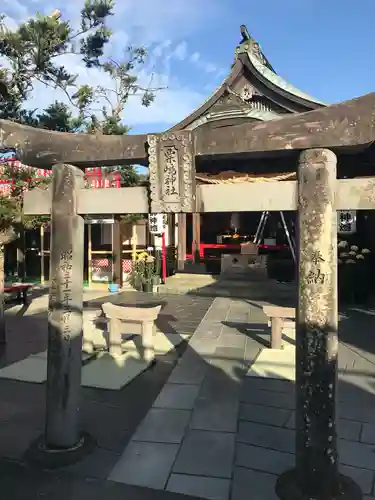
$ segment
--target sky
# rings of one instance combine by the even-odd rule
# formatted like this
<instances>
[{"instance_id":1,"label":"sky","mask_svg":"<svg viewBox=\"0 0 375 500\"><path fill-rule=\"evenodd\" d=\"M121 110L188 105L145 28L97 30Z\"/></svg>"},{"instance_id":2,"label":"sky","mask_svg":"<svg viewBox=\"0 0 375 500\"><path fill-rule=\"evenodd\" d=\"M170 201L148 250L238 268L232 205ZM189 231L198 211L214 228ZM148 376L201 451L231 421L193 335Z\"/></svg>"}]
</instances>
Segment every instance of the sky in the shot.
<instances>
[{"instance_id":1,"label":"sky","mask_svg":"<svg viewBox=\"0 0 375 500\"><path fill-rule=\"evenodd\" d=\"M375 43L375 1L368 0L268 0L118 0L110 25L114 34L107 52L112 58L121 58L125 47L130 44L146 46L149 54L146 63L139 72L140 81L146 86L152 80L152 85L163 88L157 92L155 102L148 108L142 107L137 97L131 98L124 112L123 121L131 128L131 133L161 132L186 117L210 95L230 71L235 49L240 40L240 25L245 24L278 74L299 89L328 104L350 99L375 90L375 66L373 62ZM64 18L75 24L79 21L79 12L84 0L66 0L60 3L50 0L1 0L1 12L6 13L8 26L13 27L38 12L49 14L58 7ZM103 75L87 71L75 56L66 56L60 61L71 71L80 75L80 83L103 83ZM30 108L43 108L56 99L63 100L63 96L54 90L36 87L32 98L28 104Z\"/></svg>"}]
</instances>

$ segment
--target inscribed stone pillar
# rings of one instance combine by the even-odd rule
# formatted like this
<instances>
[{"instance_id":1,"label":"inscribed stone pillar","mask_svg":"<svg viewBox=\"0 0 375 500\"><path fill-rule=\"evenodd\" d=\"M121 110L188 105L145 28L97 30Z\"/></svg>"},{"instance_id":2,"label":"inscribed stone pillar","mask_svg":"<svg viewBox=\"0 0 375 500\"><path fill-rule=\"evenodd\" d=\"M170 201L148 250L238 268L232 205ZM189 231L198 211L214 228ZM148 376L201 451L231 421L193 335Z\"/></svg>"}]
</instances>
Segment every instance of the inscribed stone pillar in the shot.
<instances>
[{"instance_id":1,"label":"inscribed stone pillar","mask_svg":"<svg viewBox=\"0 0 375 500\"><path fill-rule=\"evenodd\" d=\"M79 428L79 408L82 355L82 328L84 240L84 219L77 214L77 198L78 190L84 187L84 175L77 167L60 164L53 166L51 236L50 267L50 285L48 333L47 391L46 424L45 438L47 448L56 449L68 449L76 446L80 439Z\"/></svg>"},{"instance_id":2,"label":"inscribed stone pillar","mask_svg":"<svg viewBox=\"0 0 375 500\"><path fill-rule=\"evenodd\" d=\"M308 499L326 500L341 497L361 498L360 489L349 479L339 474L338 467L336 420L337 359L338 351L337 254L337 221L335 207L336 175L336 157L332 151L324 149L302 151L300 156L298 174L298 238L299 250L298 273L298 299L296 337L296 468L280 476L275 490L283 500Z\"/></svg>"}]
</instances>

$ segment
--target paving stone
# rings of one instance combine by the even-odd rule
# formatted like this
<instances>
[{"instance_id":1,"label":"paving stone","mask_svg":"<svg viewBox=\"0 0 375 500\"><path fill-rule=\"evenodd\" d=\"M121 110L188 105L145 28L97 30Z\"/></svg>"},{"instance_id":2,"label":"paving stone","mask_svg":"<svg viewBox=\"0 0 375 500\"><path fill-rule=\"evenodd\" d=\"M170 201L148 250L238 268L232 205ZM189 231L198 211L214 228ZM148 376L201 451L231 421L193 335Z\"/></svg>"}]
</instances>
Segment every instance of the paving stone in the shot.
<instances>
[{"instance_id":1,"label":"paving stone","mask_svg":"<svg viewBox=\"0 0 375 500\"><path fill-rule=\"evenodd\" d=\"M211 339L197 339L193 337L189 343L189 347L195 351L197 356L202 356L203 358L207 357L211 357L215 352L216 347L216 343Z\"/></svg>"},{"instance_id":2,"label":"paving stone","mask_svg":"<svg viewBox=\"0 0 375 500\"><path fill-rule=\"evenodd\" d=\"M261 351L262 350L262 346L261 341L257 340L254 340L250 338L246 338L245 353L244 358L247 366L249 369L250 364L254 362Z\"/></svg>"},{"instance_id":3,"label":"paving stone","mask_svg":"<svg viewBox=\"0 0 375 500\"><path fill-rule=\"evenodd\" d=\"M220 337L222 330L223 326L220 321L220 323L215 323L205 320L204 320L196 330L194 334L194 337L216 339Z\"/></svg>"},{"instance_id":4,"label":"paving stone","mask_svg":"<svg viewBox=\"0 0 375 500\"><path fill-rule=\"evenodd\" d=\"M244 443L271 449L290 453L294 453L294 449L295 445L294 441L295 437L295 431L289 429L254 423L239 421L239 428L236 441Z\"/></svg>"},{"instance_id":5,"label":"paving stone","mask_svg":"<svg viewBox=\"0 0 375 500\"><path fill-rule=\"evenodd\" d=\"M146 441L160 443L181 443L183 437L191 415L190 411L182 410L166 409L152 408L147 415L138 428L133 438L136 441Z\"/></svg>"},{"instance_id":6,"label":"paving stone","mask_svg":"<svg viewBox=\"0 0 375 500\"><path fill-rule=\"evenodd\" d=\"M340 472L345 475L351 478L359 485L362 490L363 494L371 494L374 481L374 472L369 470L349 466L341 465L340 463Z\"/></svg>"},{"instance_id":7,"label":"paving stone","mask_svg":"<svg viewBox=\"0 0 375 500\"><path fill-rule=\"evenodd\" d=\"M354 441L359 441L361 433L362 425L360 422L356 422L351 420L342 419L338 419L337 428L337 433L340 438L349 440ZM295 429L295 412L293 412L290 417L285 426L291 429Z\"/></svg>"},{"instance_id":8,"label":"paving stone","mask_svg":"<svg viewBox=\"0 0 375 500\"><path fill-rule=\"evenodd\" d=\"M360 441L366 443L371 444L375 444L375 426L372 424L364 423L362 428L362 432L360 437Z\"/></svg>"},{"instance_id":9,"label":"paving stone","mask_svg":"<svg viewBox=\"0 0 375 500\"><path fill-rule=\"evenodd\" d=\"M190 430L183 441L172 472L177 473L199 475L213 477L230 478L232 474L232 467L234 455L235 443L235 435L230 433L211 432L205 431Z\"/></svg>"},{"instance_id":10,"label":"paving stone","mask_svg":"<svg viewBox=\"0 0 375 500\"><path fill-rule=\"evenodd\" d=\"M287 453L255 446L248 445L241 443L236 443L236 459L235 463L236 465L260 471L277 474L280 474L286 470L295 467L295 454Z\"/></svg>"},{"instance_id":11,"label":"paving stone","mask_svg":"<svg viewBox=\"0 0 375 500\"><path fill-rule=\"evenodd\" d=\"M255 471L248 469L236 467L234 471L231 500L242 500L246 498L257 500L279 500L275 492L275 487L277 476L259 471Z\"/></svg>"},{"instance_id":12,"label":"paving stone","mask_svg":"<svg viewBox=\"0 0 375 500\"><path fill-rule=\"evenodd\" d=\"M177 474L172 474L168 482L167 491L169 491L186 495L190 495L210 500L228 500L230 492L230 480L226 479Z\"/></svg>"},{"instance_id":13,"label":"paving stone","mask_svg":"<svg viewBox=\"0 0 375 500\"><path fill-rule=\"evenodd\" d=\"M291 391L287 393L281 393L264 390L255 390L249 391L246 387L244 384L241 391L241 401L247 403L261 405L271 407L295 410L295 397L293 392Z\"/></svg>"},{"instance_id":14,"label":"paving stone","mask_svg":"<svg viewBox=\"0 0 375 500\"><path fill-rule=\"evenodd\" d=\"M191 429L231 432L236 432L237 428L237 423L239 403L238 398L238 386L225 377L225 382L219 376L218 379L213 379L207 378L203 384L196 400L190 424Z\"/></svg>"},{"instance_id":15,"label":"paving stone","mask_svg":"<svg viewBox=\"0 0 375 500\"><path fill-rule=\"evenodd\" d=\"M375 410L370 407L366 407L360 406L350 405L346 402L340 402L339 400L338 407L338 415L345 415L345 419L358 421L359 422L366 423L375 424Z\"/></svg>"},{"instance_id":16,"label":"paving stone","mask_svg":"<svg viewBox=\"0 0 375 500\"><path fill-rule=\"evenodd\" d=\"M221 335L219 339L218 340L217 347L220 348L236 348L241 349L244 353L246 341L246 337L245 335L239 336L241 335L235 335L232 334L228 335Z\"/></svg>"},{"instance_id":17,"label":"paving stone","mask_svg":"<svg viewBox=\"0 0 375 500\"><path fill-rule=\"evenodd\" d=\"M208 368L208 364L204 362L205 363L197 363L193 364L183 363L177 364L173 370L171 375L168 380L168 383L196 385L200 386L205 378Z\"/></svg>"},{"instance_id":18,"label":"paving stone","mask_svg":"<svg viewBox=\"0 0 375 500\"><path fill-rule=\"evenodd\" d=\"M244 362L244 347L229 347L217 346L215 352L215 356L216 356L225 360L236 361Z\"/></svg>"},{"instance_id":19,"label":"paving stone","mask_svg":"<svg viewBox=\"0 0 375 500\"><path fill-rule=\"evenodd\" d=\"M239 416L240 420L242 420L276 426L283 427L288 420L289 420L292 413L291 410L287 410L283 409L266 407L264 406L241 403L240 406L240 412Z\"/></svg>"},{"instance_id":20,"label":"paving stone","mask_svg":"<svg viewBox=\"0 0 375 500\"><path fill-rule=\"evenodd\" d=\"M69 472L80 476L101 479L106 479L113 469L114 467L121 457L119 453L97 447L94 452L75 464L64 468L64 472Z\"/></svg>"},{"instance_id":21,"label":"paving stone","mask_svg":"<svg viewBox=\"0 0 375 500\"><path fill-rule=\"evenodd\" d=\"M139 442L131 441L123 454L113 469L108 478L113 481L134 485L158 489L163 489L167 482L171 469L180 445L172 444Z\"/></svg>"},{"instance_id":22,"label":"paving stone","mask_svg":"<svg viewBox=\"0 0 375 500\"><path fill-rule=\"evenodd\" d=\"M247 377L243 382L243 392L248 391L250 396L254 390L262 390L274 392L291 393L293 396L294 392L294 385L290 383L290 381L279 379L275 379L259 377Z\"/></svg>"},{"instance_id":23,"label":"paving stone","mask_svg":"<svg viewBox=\"0 0 375 500\"><path fill-rule=\"evenodd\" d=\"M166 408L175 409L190 410L194 407L194 403L197 397L200 386L196 385L191 385L175 384L167 383L163 388L159 395L154 403L153 407L158 408Z\"/></svg>"},{"instance_id":24,"label":"paving stone","mask_svg":"<svg viewBox=\"0 0 375 500\"><path fill-rule=\"evenodd\" d=\"M367 444L340 439L338 442L339 459L342 464L364 469L375 470L375 447Z\"/></svg>"}]
</instances>

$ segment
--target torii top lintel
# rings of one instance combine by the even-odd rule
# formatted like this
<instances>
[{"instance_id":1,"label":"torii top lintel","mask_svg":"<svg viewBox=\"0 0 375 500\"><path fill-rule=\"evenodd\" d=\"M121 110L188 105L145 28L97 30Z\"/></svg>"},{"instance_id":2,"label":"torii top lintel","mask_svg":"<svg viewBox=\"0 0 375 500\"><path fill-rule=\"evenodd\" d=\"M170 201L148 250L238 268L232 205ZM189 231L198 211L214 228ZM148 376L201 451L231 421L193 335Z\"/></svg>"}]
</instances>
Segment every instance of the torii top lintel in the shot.
<instances>
[{"instance_id":1,"label":"torii top lintel","mask_svg":"<svg viewBox=\"0 0 375 500\"><path fill-rule=\"evenodd\" d=\"M236 155L250 156L254 154L325 147L335 150L343 147L364 146L375 141L375 93L371 93L358 98L342 103L287 117L272 121L255 123L251 122L235 126L212 129L202 129L198 128L191 132L196 156L219 156ZM112 136L55 132L29 127L5 120L0 120L0 147L12 147L16 148L22 161L29 165L41 168L49 168L54 164L62 162L84 167L112 165L128 163L148 165L148 142L147 135L132 135Z\"/></svg>"}]
</instances>

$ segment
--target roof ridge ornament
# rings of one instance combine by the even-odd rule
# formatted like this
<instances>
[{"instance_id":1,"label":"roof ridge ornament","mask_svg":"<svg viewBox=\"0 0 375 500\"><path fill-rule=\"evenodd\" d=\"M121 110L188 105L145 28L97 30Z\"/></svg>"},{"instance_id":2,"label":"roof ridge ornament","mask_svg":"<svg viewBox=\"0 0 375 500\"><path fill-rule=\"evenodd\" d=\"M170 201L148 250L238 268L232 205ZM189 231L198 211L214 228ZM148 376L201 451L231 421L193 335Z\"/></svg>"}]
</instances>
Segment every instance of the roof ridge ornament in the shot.
<instances>
[{"instance_id":1,"label":"roof ridge ornament","mask_svg":"<svg viewBox=\"0 0 375 500\"><path fill-rule=\"evenodd\" d=\"M235 54L235 58L236 60L240 53L249 52L258 59L260 63L269 69L276 74L274 69L268 60L263 53L260 46L258 42L253 38L245 25L241 25L240 30L242 37L242 39L236 49Z\"/></svg>"}]
</instances>

